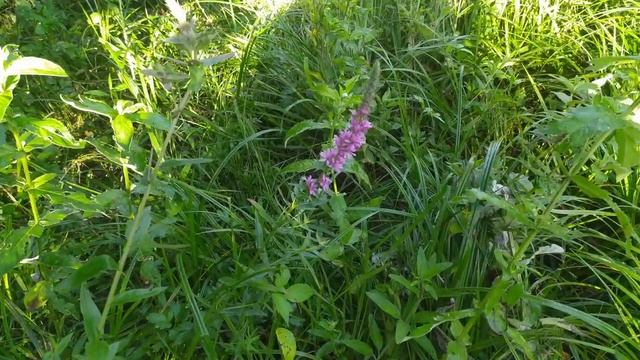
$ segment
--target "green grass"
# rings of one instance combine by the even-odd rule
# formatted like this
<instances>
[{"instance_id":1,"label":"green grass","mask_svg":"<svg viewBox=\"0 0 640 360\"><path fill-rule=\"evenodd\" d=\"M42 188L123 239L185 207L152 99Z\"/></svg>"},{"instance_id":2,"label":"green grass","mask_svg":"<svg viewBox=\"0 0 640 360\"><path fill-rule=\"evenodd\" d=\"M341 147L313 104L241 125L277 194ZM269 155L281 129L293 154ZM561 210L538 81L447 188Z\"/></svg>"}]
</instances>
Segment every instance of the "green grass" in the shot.
<instances>
[{"instance_id":1,"label":"green grass","mask_svg":"<svg viewBox=\"0 0 640 360\"><path fill-rule=\"evenodd\" d=\"M294 336L298 359L640 359L640 265L639 128L632 120L640 89L637 58L609 58L638 55L639 2L630 0L565 1L545 1L433 0L293 1L276 10L266 1L185 1L185 8L197 19L198 31L211 33L203 54L237 53L235 57L205 70L201 88L191 87L184 107L177 106L186 90L178 84L169 91L142 70L173 62L177 71L197 73L172 59L187 59L177 46L163 40L175 33L175 21L160 2L146 0L90 0L65 8L55 1L0 1L0 43L18 43L22 55L47 58L63 66L70 78L22 77L9 113L60 119L77 138L90 141L82 150L48 146L26 156L33 179L47 173L56 174L44 187L29 191L19 158L0 161L0 265L10 264L0 284L0 359L199 359L203 358L288 359L287 328ZM335 186L341 193L310 198L300 177L320 173L309 166L362 99L376 61L381 71L367 142L350 171L337 176ZM174 130L137 124L130 145L117 145L108 117L74 109L59 98L75 99L81 94L111 105L125 99L176 123ZM42 218L62 213L54 225L37 222L30 207L30 193ZM166 159L193 159L172 166L154 159L167 136ZM1 124L0 146L15 146L7 125ZM7 260L24 241L18 259L40 257L23 265Z\"/></svg>"}]
</instances>

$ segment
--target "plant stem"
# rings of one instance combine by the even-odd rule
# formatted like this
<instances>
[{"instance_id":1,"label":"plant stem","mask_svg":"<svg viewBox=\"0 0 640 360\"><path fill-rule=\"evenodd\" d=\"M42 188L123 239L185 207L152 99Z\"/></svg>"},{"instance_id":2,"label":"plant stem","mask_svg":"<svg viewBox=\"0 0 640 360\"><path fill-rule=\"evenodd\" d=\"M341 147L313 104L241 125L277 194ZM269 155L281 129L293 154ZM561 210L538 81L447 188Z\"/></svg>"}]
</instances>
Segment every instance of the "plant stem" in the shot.
<instances>
[{"instance_id":1,"label":"plant stem","mask_svg":"<svg viewBox=\"0 0 640 360\"><path fill-rule=\"evenodd\" d=\"M150 195L155 177L163 161L172 137L176 130L180 116L190 99L192 94L192 90L187 90L182 97L180 102L174 109L171 114L171 126L167 133L156 162L152 168L151 159L149 163L148 182L147 188L138 206L134 219L126 235L126 240L118 264L118 268L115 273L109 291L101 316L99 324L99 330L100 334L104 334L104 329L109 312L115 296L120 279L122 275L135 240L135 235L141 223L146 205Z\"/></svg>"},{"instance_id":2,"label":"plant stem","mask_svg":"<svg viewBox=\"0 0 640 360\"><path fill-rule=\"evenodd\" d=\"M23 174L25 181L33 219L35 224L38 224L40 219L39 212L37 206L37 199L34 194L31 193L32 181L27 158L26 155L18 160L18 167L22 167ZM20 139L20 137L17 131L12 131L15 140L16 148L19 152L24 152L24 148Z\"/></svg>"},{"instance_id":3,"label":"plant stem","mask_svg":"<svg viewBox=\"0 0 640 360\"><path fill-rule=\"evenodd\" d=\"M127 192L131 192L132 184L131 185L128 169L124 163L122 167L123 173L123 174L125 189Z\"/></svg>"}]
</instances>

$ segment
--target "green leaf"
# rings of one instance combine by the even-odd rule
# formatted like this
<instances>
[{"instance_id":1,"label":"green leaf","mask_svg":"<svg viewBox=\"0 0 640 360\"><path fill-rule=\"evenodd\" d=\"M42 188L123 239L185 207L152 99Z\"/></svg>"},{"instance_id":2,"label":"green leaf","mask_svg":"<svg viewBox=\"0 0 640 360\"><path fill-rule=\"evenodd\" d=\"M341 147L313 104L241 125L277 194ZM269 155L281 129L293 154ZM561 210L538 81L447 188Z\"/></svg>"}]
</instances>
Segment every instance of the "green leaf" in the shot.
<instances>
[{"instance_id":1,"label":"green leaf","mask_svg":"<svg viewBox=\"0 0 640 360\"><path fill-rule=\"evenodd\" d=\"M156 287L154 288L150 288L134 289L125 291L115 296L112 304L115 306L127 303L140 301L144 299L156 296L162 293L167 287Z\"/></svg>"},{"instance_id":2,"label":"green leaf","mask_svg":"<svg viewBox=\"0 0 640 360\"><path fill-rule=\"evenodd\" d=\"M25 294L23 301L27 310L32 312L36 310L45 305L47 298L47 289L48 283L45 281L40 281Z\"/></svg>"},{"instance_id":3,"label":"green leaf","mask_svg":"<svg viewBox=\"0 0 640 360\"><path fill-rule=\"evenodd\" d=\"M502 334L506 331L508 326L506 316L501 304L496 304L489 312L485 312L485 316L490 328L498 334Z\"/></svg>"},{"instance_id":4,"label":"green leaf","mask_svg":"<svg viewBox=\"0 0 640 360\"><path fill-rule=\"evenodd\" d=\"M640 61L640 56L605 56L597 59L593 61L593 65L586 70L599 71L609 66L614 65L626 64L635 62Z\"/></svg>"},{"instance_id":5,"label":"green leaf","mask_svg":"<svg viewBox=\"0 0 640 360\"><path fill-rule=\"evenodd\" d=\"M404 321L399 319L396 323L395 332L395 336L394 336L396 344L400 344L405 341L408 340L406 337L410 330L410 325Z\"/></svg>"},{"instance_id":6,"label":"green leaf","mask_svg":"<svg viewBox=\"0 0 640 360\"><path fill-rule=\"evenodd\" d=\"M287 329L283 328L276 328L276 336L282 352L283 360L294 360L296 353L296 344L295 337L293 333Z\"/></svg>"},{"instance_id":7,"label":"green leaf","mask_svg":"<svg viewBox=\"0 0 640 360\"><path fill-rule=\"evenodd\" d=\"M362 182L369 188L371 188L371 184L368 176L364 169L357 160L352 159L348 161L344 169L344 172L354 174L358 180Z\"/></svg>"},{"instance_id":8,"label":"green leaf","mask_svg":"<svg viewBox=\"0 0 640 360\"><path fill-rule=\"evenodd\" d=\"M79 97L79 100L75 100L62 96L61 95L61 99L67 104L79 110L93 113L111 118L115 118L118 114L117 111L110 106L103 102L98 100L94 100L89 98Z\"/></svg>"},{"instance_id":9,"label":"green leaf","mask_svg":"<svg viewBox=\"0 0 640 360\"><path fill-rule=\"evenodd\" d=\"M277 313L282 317L286 324L288 324L290 314L293 310L293 306L286 299L282 294L272 293L272 299L274 307Z\"/></svg>"},{"instance_id":10,"label":"green leaf","mask_svg":"<svg viewBox=\"0 0 640 360\"><path fill-rule=\"evenodd\" d=\"M610 198L608 192L599 188L598 186L592 183L587 179L578 175L576 175L571 178L578 186L583 193L590 197L604 200L608 200Z\"/></svg>"},{"instance_id":11,"label":"green leaf","mask_svg":"<svg viewBox=\"0 0 640 360\"><path fill-rule=\"evenodd\" d=\"M366 357L370 357L373 356L373 351L371 347L366 343L358 340L353 339L350 339L346 340L342 340L342 343L353 350Z\"/></svg>"},{"instance_id":12,"label":"green leaf","mask_svg":"<svg viewBox=\"0 0 640 360\"><path fill-rule=\"evenodd\" d=\"M32 181L32 188L38 188L44 185L56 177L56 173L48 173L40 176L36 178Z\"/></svg>"},{"instance_id":13,"label":"green leaf","mask_svg":"<svg viewBox=\"0 0 640 360\"><path fill-rule=\"evenodd\" d=\"M36 119L30 120L28 128L33 129L32 132L37 135L42 139L61 147L67 148L78 149L83 148L86 142L82 141L76 140L65 125L60 120L49 118L44 119Z\"/></svg>"},{"instance_id":14,"label":"green leaf","mask_svg":"<svg viewBox=\"0 0 640 360\"><path fill-rule=\"evenodd\" d=\"M304 132L309 130L330 128L330 124L327 122L318 122L311 120L305 120L298 123L289 129L286 134L285 139L285 148L288 141L292 138Z\"/></svg>"},{"instance_id":15,"label":"green leaf","mask_svg":"<svg viewBox=\"0 0 640 360\"><path fill-rule=\"evenodd\" d=\"M124 115L131 121L142 124L155 129L166 131L170 130L171 126L171 122L162 115L154 112L140 112L136 113L131 113Z\"/></svg>"},{"instance_id":16,"label":"green leaf","mask_svg":"<svg viewBox=\"0 0 640 360\"><path fill-rule=\"evenodd\" d=\"M549 132L557 134L567 134L574 147L582 147L590 137L611 131L624 128L628 125L627 121L613 109L603 104L593 104L570 109L568 113L562 118L557 120L549 126Z\"/></svg>"},{"instance_id":17,"label":"green leaf","mask_svg":"<svg viewBox=\"0 0 640 360\"><path fill-rule=\"evenodd\" d=\"M447 351L447 355L446 360L468 360L468 355L466 347L464 343L458 340L448 342Z\"/></svg>"},{"instance_id":18,"label":"green leaf","mask_svg":"<svg viewBox=\"0 0 640 360\"><path fill-rule=\"evenodd\" d=\"M89 342L93 342L99 338L99 330L100 312L93 300L90 292L87 288L86 284L83 284L80 291L80 310L83 317L83 322L86 334L89 340Z\"/></svg>"},{"instance_id":19,"label":"green leaf","mask_svg":"<svg viewBox=\"0 0 640 360\"><path fill-rule=\"evenodd\" d=\"M64 288L76 288L88 280L100 275L103 271L115 270L117 266L116 262L109 255L100 255L90 259L82 266L73 272L70 277L65 280L61 285Z\"/></svg>"},{"instance_id":20,"label":"green leaf","mask_svg":"<svg viewBox=\"0 0 640 360\"><path fill-rule=\"evenodd\" d=\"M300 284L295 284L289 287L285 292L285 296L288 300L292 302L297 303L303 302L310 298L314 293L314 291L312 287L306 284L298 283Z\"/></svg>"},{"instance_id":21,"label":"green leaf","mask_svg":"<svg viewBox=\"0 0 640 360\"><path fill-rule=\"evenodd\" d=\"M315 170L322 169L323 165L321 161L317 160L300 160L292 163L283 168L282 171L283 174L288 173L301 173L306 172L310 170Z\"/></svg>"},{"instance_id":22,"label":"green leaf","mask_svg":"<svg viewBox=\"0 0 640 360\"><path fill-rule=\"evenodd\" d=\"M396 319L400 319L400 311L398 307L394 304L389 301L383 294L379 292L374 290L375 291L370 291L365 294L382 310L391 316Z\"/></svg>"},{"instance_id":23,"label":"green leaf","mask_svg":"<svg viewBox=\"0 0 640 360\"><path fill-rule=\"evenodd\" d=\"M118 115L111 121L111 125L114 132L114 137L116 141L121 147L125 149L129 148L130 143L133 136L134 130L132 123L128 118L122 115Z\"/></svg>"},{"instance_id":24,"label":"green leaf","mask_svg":"<svg viewBox=\"0 0 640 360\"><path fill-rule=\"evenodd\" d=\"M23 57L11 62L5 72L5 76L35 75L49 76L64 77L68 76L64 70L58 65L48 60L36 57Z\"/></svg>"},{"instance_id":25,"label":"green leaf","mask_svg":"<svg viewBox=\"0 0 640 360\"><path fill-rule=\"evenodd\" d=\"M523 284L518 282L510 287L508 291L504 294L504 301L508 304L506 305L512 306L516 304L524 294L525 293Z\"/></svg>"},{"instance_id":26,"label":"green leaf","mask_svg":"<svg viewBox=\"0 0 640 360\"><path fill-rule=\"evenodd\" d=\"M118 343L110 345L104 341L95 339L97 340L87 342L85 347L86 359L95 360L111 360L115 359L118 347Z\"/></svg>"},{"instance_id":27,"label":"green leaf","mask_svg":"<svg viewBox=\"0 0 640 360\"><path fill-rule=\"evenodd\" d=\"M640 131L632 127L626 127L628 128L617 130L615 133L615 140L618 145L617 160L624 168L632 168L640 165L640 152L638 149L637 139L640 139ZM617 180L618 182L623 179L618 175Z\"/></svg>"},{"instance_id":28,"label":"green leaf","mask_svg":"<svg viewBox=\"0 0 640 360\"><path fill-rule=\"evenodd\" d=\"M201 60L202 65L206 67L212 66L227 60L231 58L235 57L236 54L232 52L233 53L228 53L219 55L212 57L206 58Z\"/></svg>"},{"instance_id":29,"label":"green leaf","mask_svg":"<svg viewBox=\"0 0 640 360\"><path fill-rule=\"evenodd\" d=\"M368 324L369 336L370 338L377 350L381 350L383 346L383 338L379 327L372 314L368 314Z\"/></svg>"},{"instance_id":30,"label":"green leaf","mask_svg":"<svg viewBox=\"0 0 640 360\"><path fill-rule=\"evenodd\" d=\"M4 122L4 117L7 109L11 102L13 98L13 94L11 90L5 90L1 92L0 93L0 123Z\"/></svg>"},{"instance_id":31,"label":"green leaf","mask_svg":"<svg viewBox=\"0 0 640 360\"><path fill-rule=\"evenodd\" d=\"M9 247L0 249L0 276L6 274L19 264L20 260L24 258L26 254L26 247L30 233L30 228L25 227L14 230L8 230L8 233L3 234L3 238L0 244L9 244Z\"/></svg>"}]
</instances>

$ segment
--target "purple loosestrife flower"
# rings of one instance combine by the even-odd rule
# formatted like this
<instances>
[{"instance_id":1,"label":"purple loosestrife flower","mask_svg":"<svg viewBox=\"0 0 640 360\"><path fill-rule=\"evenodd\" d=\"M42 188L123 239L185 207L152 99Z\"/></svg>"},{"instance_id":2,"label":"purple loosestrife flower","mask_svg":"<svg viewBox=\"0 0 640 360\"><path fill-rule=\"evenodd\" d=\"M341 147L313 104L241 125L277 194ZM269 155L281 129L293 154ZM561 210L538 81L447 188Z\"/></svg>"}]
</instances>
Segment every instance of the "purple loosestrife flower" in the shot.
<instances>
[{"instance_id":1,"label":"purple loosestrife flower","mask_svg":"<svg viewBox=\"0 0 640 360\"><path fill-rule=\"evenodd\" d=\"M331 181L329 177L328 177L324 174L323 173L320 177L319 182L321 188L324 192L328 192L331 184Z\"/></svg>"},{"instance_id":2,"label":"purple loosestrife flower","mask_svg":"<svg viewBox=\"0 0 640 360\"><path fill-rule=\"evenodd\" d=\"M317 195L318 191L318 183L316 179L315 179L310 175L305 177L305 181L309 194L313 196Z\"/></svg>"},{"instance_id":3,"label":"purple loosestrife flower","mask_svg":"<svg viewBox=\"0 0 640 360\"><path fill-rule=\"evenodd\" d=\"M344 168L345 163L354 156L357 151L366 143L366 134L373 125L368 119L369 111L369 106L365 103L352 112L351 119L347 129L340 131L334 138L333 145L330 149L323 151L320 155L321 160L329 167L337 173L341 172Z\"/></svg>"}]
</instances>

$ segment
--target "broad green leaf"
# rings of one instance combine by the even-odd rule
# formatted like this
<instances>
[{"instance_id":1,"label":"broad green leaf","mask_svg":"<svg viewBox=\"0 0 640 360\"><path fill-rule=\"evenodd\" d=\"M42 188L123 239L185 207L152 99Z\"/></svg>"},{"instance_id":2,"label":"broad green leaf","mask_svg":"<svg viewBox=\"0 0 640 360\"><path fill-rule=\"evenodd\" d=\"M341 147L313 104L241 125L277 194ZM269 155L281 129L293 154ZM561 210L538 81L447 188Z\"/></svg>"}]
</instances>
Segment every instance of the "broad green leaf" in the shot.
<instances>
[{"instance_id":1,"label":"broad green leaf","mask_svg":"<svg viewBox=\"0 0 640 360\"><path fill-rule=\"evenodd\" d=\"M468 360L468 355L466 347L464 343L458 340L448 342L447 351L447 355L446 360Z\"/></svg>"},{"instance_id":2,"label":"broad green leaf","mask_svg":"<svg viewBox=\"0 0 640 360\"><path fill-rule=\"evenodd\" d=\"M533 352L530 344L518 330L512 328L508 328L506 332L508 337L510 338L525 355L528 360L535 360L539 359Z\"/></svg>"},{"instance_id":3,"label":"broad green leaf","mask_svg":"<svg viewBox=\"0 0 640 360\"><path fill-rule=\"evenodd\" d=\"M301 173L309 171L309 170L322 169L323 165L321 161L317 160L300 160L292 163L286 166L282 169L282 173Z\"/></svg>"},{"instance_id":4,"label":"broad green leaf","mask_svg":"<svg viewBox=\"0 0 640 360\"><path fill-rule=\"evenodd\" d=\"M134 130L132 123L128 118L122 115L118 115L111 121L111 125L114 132L114 137L117 143L124 149L128 149L133 136Z\"/></svg>"},{"instance_id":5,"label":"broad green leaf","mask_svg":"<svg viewBox=\"0 0 640 360\"><path fill-rule=\"evenodd\" d=\"M61 95L61 99L67 104L79 110L93 113L111 118L115 118L118 114L117 111L107 104L101 101L83 97L79 96L79 100L75 100L62 96Z\"/></svg>"},{"instance_id":6,"label":"broad green leaf","mask_svg":"<svg viewBox=\"0 0 640 360\"><path fill-rule=\"evenodd\" d=\"M277 313L282 317L286 324L288 324L289 320L290 313L292 312L293 308L291 304L282 294L276 293L272 293L272 299L274 307Z\"/></svg>"},{"instance_id":7,"label":"broad green leaf","mask_svg":"<svg viewBox=\"0 0 640 360\"><path fill-rule=\"evenodd\" d=\"M212 66L227 60L234 57L235 53L231 52L233 53L228 53L215 56L203 59L201 62L205 67Z\"/></svg>"},{"instance_id":8,"label":"broad green leaf","mask_svg":"<svg viewBox=\"0 0 640 360\"><path fill-rule=\"evenodd\" d=\"M276 275L274 283L276 287L285 289L284 288L289 281L291 277L291 276L290 272L288 268L284 267L279 274Z\"/></svg>"},{"instance_id":9,"label":"broad green leaf","mask_svg":"<svg viewBox=\"0 0 640 360\"><path fill-rule=\"evenodd\" d=\"M23 300L25 307L28 311L35 311L46 304L47 296L47 291L48 281L40 281L26 293Z\"/></svg>"},{"instance_id":10,"label":"broad green leaf","mask_svg":"<svg viewBox=\"0 0 640 360\"><path fill-rule=\"evenodd\" d=\"M125 115L129 120L138 123L143 124L152 128L166 131L170 130L171 126L171 122L166 118L162 115L154 112L140 112L136 113L130 113Z\"/></svg>"},{"instance_id":11,"label":"broad green leaf","mask_svg":"<svg viewBox=\"0 0 640 360\"><path fill-rule=\"evenodd\" d=\"M570 109L564 117L553 122L548 129L552 134L567 134L574 147L583 147L590 137L614 130L625 128L628 124L624 118L613 109L603 104L593 104Z\"/></svg>"},{"instance_id":12,"label":"broad green leaf","mask_svg":"<svg viewBox=\"0 0 640 360\"><path fill-rule=\"evenodd\" d=\"M637 142L640 138L640 132L631 127L629 127L615 131L615 140L618 145L617 160L624 168L631 168L640 165L640 153ZM618 177L617 181L623 180Z\"/></svg>"},{"instance_id":13,"label":"broad green leaf","mask_svg":"<svg viewBox=\"0 0 640 360\"><path fill-rule=\"evenodd\" d=\"M394 339L396 344L400 344L408 339L405 338L408 334L410 330L410 325L404 321L399 319L396 323Z\"/></svg>"},{"instance_id":14,"label":"broad green leaf","mask_svg":"<svg viewBox=\"0 0 640 360\"><path fill-rule=\"evenodd\" d=\"M327 122L318 122L311 120L305 120L298 123L288 130L285 137L285 148L288 141L292 138L304 132L309 130L330 128L330 124Z\"/></svg>"},{"instance_id":15,"label":"broad green leaf","mask_svg":"<svg viewBox=\"0 0 640 360\"><path fill-rule=\"evenodd\" d=\"M87 360L113 360L116 358L116 354L118 347L117 343L109 345L106 341L95 339L97 340L90 341L85 345L86 357Z\"/></svg>"},{"instance_id":16,"label":"broad green leaf","mask_svg":"<svg viewBox=\"0 0 640 360\"><path fill-rule=\"evenodd\" d=\"M342 343L348 347L352 349L362 355L362 356L369 357L373 356L373 351L371 347L366 343L359 340L349 339L347 340L342 340Z\"/></svg>"},{"instance_id":17,"label":"broad green leaf","mask_svg":"<svg viewBox=\"0 0 640 360\"><path fill-rule=\"evenodd\" d=\"M381 350L383 346L383 338L379 327L372 314L368 314L368 324L369 336L370 338L377 350Z\"/></svg>"},{"instance_id":18,"label":"broad green leaf","mask_svg":"<svg viewBox=\"0 0 640 360\"><path fill-rule=\"evenodd\" d=\"M586 70L599 71L609 66L614 65L626 64L640 61L640 56L605 56L597 59L593 61L593 65Z\"/></svg>"},{"instance_id":19,"label":"broad green leaf","mask_svg":"<svg viewBox=\"0 0 640 360\"><path fill-rule=\"evenodd\" d=\"M7 166L15 160L19 159L25 156L24 153L17 150L13 146L6 144L2 144L0 147L0 168Z\"/></svg>"},{"instance_id":20,"label":"broad green leaf","mask_svg":"<svg viewBox=\"0 0 640 360\"><path fill-rule=\"evenodd\" d=\"M0 93L0 123L5 122L4 117L7 109L11 102L13 98L13 94L11 90L5 90L1 92Z\"/></svg>"},{"instance_id":21,"label":"broad green leaf","mask_svg":"<svg viewBox=\"0 0 640 360\"><path fill-rule=\"evenodd\" d=\"M80 310L83 317L83 322L86 334L90 342L96 341L99 336L99 330L100 312L93 300L90 292L87 288L86 284L83 284L80 290Z\"/></svg>"},{"instance_id":22,"label":"broad green leaf","mask_svg":"<svg viewBox=\"0 0 640 360\"><path fill-rule=\"evenodd\" d=\"M162 293L167 287L156 287L154 288L150 288L134 289L125 291L115 296L113 302L114 306L123 304L127 303L140 301L144 299L156 296Z\"/></svg>"},{"instance_id":23,"label":"broad green leaf","mask_svg":"<svg viewBox=\"0 0 640 360\"><path fill-rule=\"evenodd\" d=\"M87 143L91 144L96 150L108 160L115 164L122 166L126 161L116 149L111 146L98 141L91 140L87 140Z\"/></svg>"},{"instance_id":24,"label":"broad green leaf","mask_svg":"<svg viewBox=\"0 0 640 360\"><path fill-rule=\"evenodd\" d=\"M76 288L86 281L100 275L103 271L115 270L117 266L116 262L109 255L100 255L90 259L83 265L72 273L70 277L65 280L61 286L65 288Z\"/></svg>"},{"instance_id":25,"label":"broad green leaf","mask_svg":"<svg viewBox=\"0 0 640 360\"><path fill-rule=\"evenodd\" d=\"M282 355L283 360L294 360L296 353L296 344L295 337L293 333L287 329L283 328L276 328L276 335L279 345L281 349Z\"/></svg>"},{"instance_id":26,"label":"broad green leaf","mask_svg":"<svg viewBox=\"0 0 640 360\"><path fill-rule=\"evenodd\" d=\"M0 244L8 244L10 247L0 249L0 276L6 274L19 264L20 260L24 258L26 254L26 247L30 233L30 229L26 227L5 231L3 238Z\"/></svg>"},{"instance_id":27,"label":"broad green leaf","mask_svg":"<svg viewBox=\"0 0 640 360\"><path fill-rule=\"evenodd\" d=\"M511 286L508 291L504 294L503 298L507 305L511 306L515 305L517 301L519 301L524 294L525 293L523 284L519 282Z\"/></svg>"},{"instance_id":28,"label":"broad green leaf","mask_svg":"<svg viewBox=\"0 0 640 360\"><path fill-rule=\"evenodd\" d=\"M285 292L285 297L290 301L296 303L303 302L310 298L314 293L314 291L312 287L306 284L298 283L300 284L295 284L289 287Z\"/></svg>"},{"instance_id":29,"label":"broad green leaf","mask_svg":"<svg viewBox=\"0 0 640 360\"><path fill-rule=\"evenodd\" d=\"M386 296L379 292L374 290L375 291L370 291L366 293L369 298L382 310L391 316L396 319L400 319L400 309L394 304L386 298Z\"/></svg>"},{"instance_id":30,"label":"broad green leaf","mask_svg":"<svg viewBox=\"0 0 640 360\"><path fill-rule=\"evenodd\" d=\"M5 75L9 76L32 75L54 76L61 77L67 77L66 72L58 65L48 60L36 57L23 57L13 61L12 61L6 70Z\"/></svg>"},{"instance_id":31,"label":"broad green leaf","mask_svg":"<svg viewBox=\"0 0 640 360\"><path fill-rule=\"evenodd\" d=\"M501 304L496 304L489 312L485 312L485 316L490 328L498 334L502 334L506 331L508 326L506 316Z\"/></svg>"}]
</instances>

